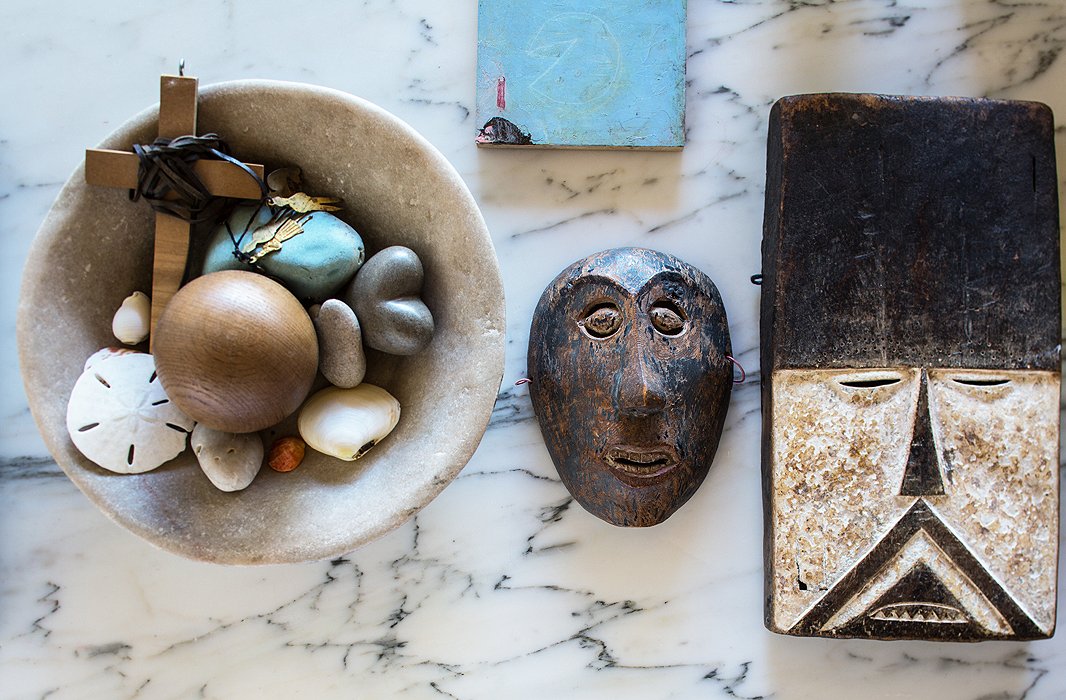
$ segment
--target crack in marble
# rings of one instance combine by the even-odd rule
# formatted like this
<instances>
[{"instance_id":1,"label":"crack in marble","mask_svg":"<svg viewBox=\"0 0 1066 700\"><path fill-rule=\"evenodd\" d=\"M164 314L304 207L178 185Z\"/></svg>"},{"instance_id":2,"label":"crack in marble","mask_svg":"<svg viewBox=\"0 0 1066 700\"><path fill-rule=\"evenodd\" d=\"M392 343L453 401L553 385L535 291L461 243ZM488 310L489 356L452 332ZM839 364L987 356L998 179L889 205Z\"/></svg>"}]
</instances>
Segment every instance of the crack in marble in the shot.
<instances>
[{"instance_id":1,"label":"crack in marble","mask_svg":"<svg viewBox=\"0 0 1066 700\"><path fill-rule=\"evenodd\" d=\"M80 650L75 651L75 656L84 656L87 658L92 658L109 655L119 657L127 661L131 660L130 652L134 649L131 645L124 642L113 642L108 644L92 645Z\"/></svg>"},{"instance_id":2,"label":"crack in marble","mask_svg":"<svg viewBox=\"0 0 1066 700\"><path fill-rule=\"evenodd\" d=\"M11 479L18 480L42 478L48 479L66 476L62 470L51 457L21 456L10 458L0 459L0 479L7 480Z\"/></svg>"},{"instance_id":3,"label":"crack in marble","mask_svg":"<svg viewBox=\"0 0 1066 700\"><path fill-rule=\"evenodd\" d=\"M492 411L489 426L495 428L522 423L535 419L530 400L527 391L520 391L514 386L498 393L496 401Z\"/></svg>"},{"instance_id":4,"label":"crack in marble","mask_svg":"<svg viewBox=\"0 0 1066 700\"><path fill-rule=\"evenodd\" d=\"M617 209L613 207L608 207L573 215L546 225L529 229L511 234L510 239L515 240L533 234L537 234L557 231L558 229L566 227L572 224L596 217L603 216L612 216L618 213Z\"/></svg>"},{"instance_id":5,"label":"crack in marble","mask_svg":"<svg viewBox=\"0 0 1066 700\"><path fill-rule=\"evenodd\" d=\"M46 640L52 634L52 630L43 624L61 610L61 605L60 601L57 595L62 588L57 584L49 581L45 585L48 590L34 602L40 603L44 603L48 606L45 612L31 622L31 627L29 631L20 636L35 636L39 635Z\"/></svg>"},{"instance_id":6,"label":"crack in marble","mask_svg":"<svg viewBox=\"0 0 1066 700\"><path fill-rule=\"evenodd\" d=\"M744 189L722 195L704 205L665 222L657 225L647 230L646 234L653 235L663 231L688 222L697 217L704 212L721 204L744 196L750 192L746 189Z\"/></svg>"},{"instance_id":7,"label":"crack in marble","mask_svg":"<svg viewBox=\"0 0 1066 700\"><path fill-rule=\"evenodd\" d=\"M439 107L449 107L457 109L461 113L460 123L464 123L470 120L472 112L470 108L458 101L440 100L434 100L426 98L421 98L407 97L401 101L412 104Z\"/></svg>"},{"instance_id":8,"label":"crack in marble","mask_svg":"<svg viewBox=\"0 0 1066 700\"><path fill-rule=\"evenodd\" d=\"M764 700L768 696L762 695L741 695L736 692L736 688L748 679L748 675L751 665L751 661L746 661L741 664L741 670L737 675L731 678L725 677L721 674L721 670L716 668L703 677L707 680L721 681L721 688L729 697L738 698L738 700Z\"/></svg>"}]
</instances>

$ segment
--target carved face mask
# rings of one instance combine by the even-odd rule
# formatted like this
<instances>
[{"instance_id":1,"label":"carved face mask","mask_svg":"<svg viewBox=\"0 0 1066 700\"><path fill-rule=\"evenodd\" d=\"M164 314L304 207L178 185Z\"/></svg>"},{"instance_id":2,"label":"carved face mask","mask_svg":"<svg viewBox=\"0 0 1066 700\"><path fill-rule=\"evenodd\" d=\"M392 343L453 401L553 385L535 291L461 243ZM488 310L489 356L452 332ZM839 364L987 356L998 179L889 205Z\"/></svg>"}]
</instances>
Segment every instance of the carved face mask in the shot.
<instances>
[{"instance_id":1,"label":"carved face mask","mask_svg":"<svg viewBox=\"0 0 1066 700\"><path fill-rule=\"evenodd\" d=\"M799 635L947 640L1028 639L1050 636L1054 629L1058 526L1059 322L1058 232L1050 116L1031 104L984 101L906 100L869 96L796 97L775 109L781 142L787 144L787 162L776 185L782 206L768 197L767 239L764 243L763 343L764 482L767 502L768 628ZM947 153L923 145L944 142L958 149Z\"/></svg>"},{"instance_id":2,"label":"carved face mask","mask_svg":"<svg viewBox=\"0 0 1066 700\"><path fill-rule=\"evenodd\" d=\"M592 514L614 525L643 527L662 523L691 497L707 475L720 438L733 381L727 318L716 286L703 272L669 255L636 247L603 251L575 263L562 272L545 291L535 311L530 334L529 359L530 394L545 442L564 484L579 503Z\"/></svg>"}]
</instances>

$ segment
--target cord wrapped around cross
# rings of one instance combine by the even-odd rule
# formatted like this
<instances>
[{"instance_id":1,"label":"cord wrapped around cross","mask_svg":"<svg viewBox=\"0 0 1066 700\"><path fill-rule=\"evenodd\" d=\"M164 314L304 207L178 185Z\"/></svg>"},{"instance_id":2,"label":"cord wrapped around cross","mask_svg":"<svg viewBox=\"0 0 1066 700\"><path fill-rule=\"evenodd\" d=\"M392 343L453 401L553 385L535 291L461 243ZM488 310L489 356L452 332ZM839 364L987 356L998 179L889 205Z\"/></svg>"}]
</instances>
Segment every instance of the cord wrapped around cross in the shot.
<instances>
[{"instance_id":1,"label":"cord wrapped around cross","mask_svg":"<svg viewBox=\"0 0 1066 700\"><path fill-rule=\"evenodd\" d=\"M215 217L212 200L218 197L259 200L266 198L263 165L242 163L231 156L215 135L196 136L198 79L192 77L163 75L161 79L158 130L159 139L150 146L134 146L134 152L99 149L87 149L85 163L85 175L87 184L131 189L131 199L146 198L156 210L151 302L151 341L158 318L181 284L188 256L191 224ZM167 157L168 149L171 157L175 148L183 152L180 158ZM206 159L205 154L219 159Z\"/></svg>"}]
</instances>

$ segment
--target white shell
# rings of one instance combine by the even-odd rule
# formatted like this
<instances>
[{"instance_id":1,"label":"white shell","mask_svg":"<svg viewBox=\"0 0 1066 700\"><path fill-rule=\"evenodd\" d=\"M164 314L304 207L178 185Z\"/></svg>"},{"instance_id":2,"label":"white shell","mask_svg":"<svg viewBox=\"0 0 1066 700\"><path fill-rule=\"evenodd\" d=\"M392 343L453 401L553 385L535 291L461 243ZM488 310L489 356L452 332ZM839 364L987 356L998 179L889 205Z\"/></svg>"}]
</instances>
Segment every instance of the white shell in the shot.
<instances>
[{"instance_id":1,"label":"white shell","mask_svg":"<svg viewBox=\"0 0 1066 700\"><path fill-rule=\"evenodd\" d=\"M220 431L210 428L203 424L197 424L192 433L190 443L200 466L212 484L222 491L229 492L242 490L250 484L258 473L263 463L264 449L262 440L258 433L245 433L239 434Z\"/></svg>"},{"instance_id":2,"label":"white shell","mask_svg":"<svg viewBox=\"0 0 1066 700\"><path fill-rule=\"evenodd\" d=\"M382 388L364 383L349 389L331 387L321 390L308 400L301 411L298 420L298 431L307 445L318 451L345 461L352 461L362 456L392 431L400 418L400 404L394 397Z\"/></svg>"},{"instance_id":3,"label":"white shell","mask_svg":"<svg viewBox=\"0 0 1066 700\"><path fill-rule=\"evenodd\" d=\"M113 334L122 343L134 345L143 341L148 337L150 324L151 305L149 297L138 290L126 298L114 315L112 325Z\"/></svg>"},{"instance_id":4,"label":"white shell","mask_svg":"<svg viewBox=\"0 0 1066 700\"><path fill-rule=\"evenodd\" d=\"M149 471L174 458L184 450L187 437L195 422L170 402L156 376L153 356L144 352L116 356L100 361L80 376L72 391L67 410L67 428L74 446L97 465L116 473L140 473Z\"/></svg>"},{"instance_id":5,"label":"white shell","mask_svg":"<svg viewBox=\"0 0 1066 700\"><path fill-rule=\"evenodd\" d=\"M127 354L138 353L139 351L134 349L115 346L110 346L101 349L94 353L86 359L82 371L86 371L100 362L111 357Z\"/></svg>"}]
</instances>

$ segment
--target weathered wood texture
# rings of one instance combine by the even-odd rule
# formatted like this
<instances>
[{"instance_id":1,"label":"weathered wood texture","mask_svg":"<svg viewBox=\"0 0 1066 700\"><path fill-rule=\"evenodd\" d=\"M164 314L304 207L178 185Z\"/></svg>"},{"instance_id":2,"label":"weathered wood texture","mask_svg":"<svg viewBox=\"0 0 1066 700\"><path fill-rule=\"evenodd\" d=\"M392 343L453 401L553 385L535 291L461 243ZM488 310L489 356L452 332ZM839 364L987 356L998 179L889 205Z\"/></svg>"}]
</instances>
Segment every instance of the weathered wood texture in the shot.
<instances>
[{"instance_id":1,"label":"weathered wood texture","mask_svg":"<svg viewBox=\"0 0 1066 700\"><path fill-rule=\"evenodd\" d=\"M562 480L576 500L592 514L614 525L644 527L661 523L692 497L708 473L720 438L732 387L729 332L724 306L713 282L701 271L669 255L636 247L603 251L567 267L544 292L535 311L530 332L528 363L531 398L546 444Z\"/></svg>"},{"instance_id":2,"label":"weathered wood texture","mask_svg":"<svg viewBox=\"0 0 1066 700\"><path fill-rule=\"evenodd\" d=\"M805 95L780 99L771 112L763 252L764 278L763 315L765 367L872 367L929 362L964 367L1059 369L1059 271L1057 201L1052 114L1046 106L1032 103L944 98L909 98L868 95Z\"/></svg>"},{"instance_id":3,"label":"weathered wood texture","mask_svg":"<svg viewBox=\"0 0 1066 700\"><path fill-rule=\"evenodd\" d=\"M766 624L774 632L818 636L960 640L1043 638L1054 632L1058 533L1058 417L1060 312L1059 241L1052 114L1041 104L952 98L917 98L835 94L785 97L771 110L763 248L762 345Z\"/></svg>"}]
</instances>

